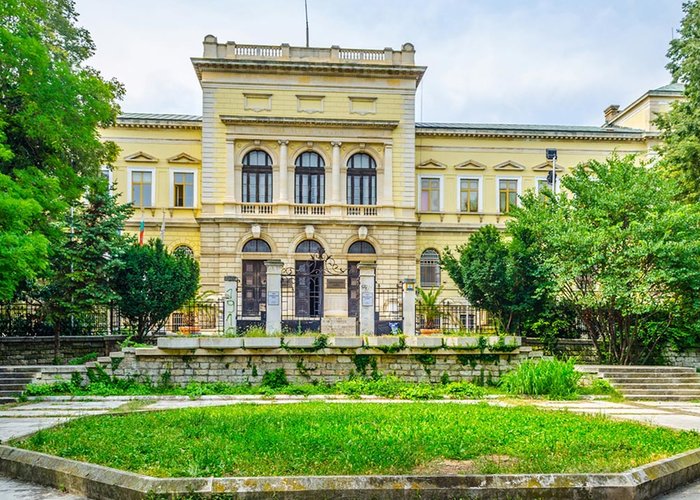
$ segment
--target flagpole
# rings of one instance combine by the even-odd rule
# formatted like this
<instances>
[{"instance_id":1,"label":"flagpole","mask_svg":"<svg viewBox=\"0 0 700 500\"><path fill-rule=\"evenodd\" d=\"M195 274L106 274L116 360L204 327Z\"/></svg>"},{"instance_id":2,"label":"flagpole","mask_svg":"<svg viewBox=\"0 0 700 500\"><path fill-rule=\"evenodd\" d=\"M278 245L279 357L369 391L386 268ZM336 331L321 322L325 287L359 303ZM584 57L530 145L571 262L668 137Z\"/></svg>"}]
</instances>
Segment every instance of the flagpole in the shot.
<instances>
[{"instance_id":1,"label":"flagpole","mask_svg":"<svg viewBox=\"0 0 700 500\"><path fill-rule=\"evenodd\" d=\"M309 28L308 15L308 11L307 0L305 0L305 11L306 31L306 46L308 49L309 45Z\"/></svg>"}]
</instances>

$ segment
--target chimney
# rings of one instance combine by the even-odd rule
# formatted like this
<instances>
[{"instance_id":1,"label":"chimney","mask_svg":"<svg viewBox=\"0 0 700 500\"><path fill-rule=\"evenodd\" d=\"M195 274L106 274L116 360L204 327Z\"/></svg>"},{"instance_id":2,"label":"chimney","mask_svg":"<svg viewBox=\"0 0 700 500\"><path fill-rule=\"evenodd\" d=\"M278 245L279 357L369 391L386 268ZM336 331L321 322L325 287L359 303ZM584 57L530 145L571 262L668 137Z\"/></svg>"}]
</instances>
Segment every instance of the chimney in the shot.
<instances>
[{"instance_id":1,"label":"chimney","mask_svg":"<svg viewBox=\"0 0 700 500\"><path fill-rule=\"evenodd\" d=\"M604 110L605 124L607 125L611 124L614 119L620 114L620 106L614 104L609 106Z\"/></svg>"}]
</instances>

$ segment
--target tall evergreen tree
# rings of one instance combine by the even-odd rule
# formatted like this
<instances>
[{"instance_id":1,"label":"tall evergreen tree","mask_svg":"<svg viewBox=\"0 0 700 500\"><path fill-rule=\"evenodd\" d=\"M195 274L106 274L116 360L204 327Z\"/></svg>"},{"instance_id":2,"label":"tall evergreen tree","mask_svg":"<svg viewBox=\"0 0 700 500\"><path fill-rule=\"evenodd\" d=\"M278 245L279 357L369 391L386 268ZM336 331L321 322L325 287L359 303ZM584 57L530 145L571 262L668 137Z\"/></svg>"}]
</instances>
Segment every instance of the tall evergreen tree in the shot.
<instances>
[{"instance_id":1,"label":"tall evergreen tree","mask_svg":"<svg viewBox=\"0 0 700 500\"><path fill-rule=\"evenodd\" d=\"M661 163L665 170L682 188L681 195L691 201L700 201L700 2L693 0L682 4L685 15L678 32L679 37L671 41L670 47L667 53L669 60L667 67L671 73L674 81L684 85L684 100L674 102L669 112L658 117L655 122L661 132L662 143L658 149L662 156Z\"/></svg>"}]
</instances>

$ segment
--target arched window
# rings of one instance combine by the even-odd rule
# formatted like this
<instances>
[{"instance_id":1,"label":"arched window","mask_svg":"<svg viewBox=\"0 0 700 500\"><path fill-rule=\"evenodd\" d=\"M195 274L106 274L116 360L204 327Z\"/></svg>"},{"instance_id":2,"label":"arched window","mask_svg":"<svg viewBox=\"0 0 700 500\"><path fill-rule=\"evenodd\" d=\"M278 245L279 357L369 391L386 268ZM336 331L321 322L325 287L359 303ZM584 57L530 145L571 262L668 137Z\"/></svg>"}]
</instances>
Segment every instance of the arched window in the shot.
<instances>
[{"instance_id":1,"label":"arched window","mask_svg":"<svg viewBox=\"0 0 700 500\"><path fill-rule=\"evenodd\" d=\"M437 251L433 249L426 249L422 254L420 260L420 287L436 287L440 286L440 268L439 255Z\"/></svg>"},{"instance_id":2,"label":"arched window","mask_svg":"<svg viewBox=\"0 0 700 500\"><path fill-rule=\"evenodd\" d=\"M271 252L271 248L267 242L261 239L252 239L245 243L243 247L242 252L247 253L252 253L256 252L261 253L267 253Z\"/></svg>"},{"instance_id":3,"label":"arched window","mask_svg":"<svg viewBox=\"0 0 700 500\"><path fill-rule=\"evenodd\" d=\"M349 247L348 252L350 254L375 254L376 252L373 246L369 243L365 241L356 241Z\"/></svg>"},{"instance_id":4,"label":"arched window","mask_svg":"<svg viewBox=\"0 0 700 500\"><path fill-rule=\"evenodd\" d=\"M272 159L267 153L261 150L254 150L246 154L243 159L242 178L242 201L245 203L272 203Z\"/></svg>"},{"instance_id":5,"label":"arched window","mask_svg":"<svg viewBox=\"0 0 700 500\"><path fill-rule=\"evenodd\" d=\"M325 163L322 157L318 153L311 151L307 151L297 157L295 163L295 203L306 204L323 204L325 201Z\"/></svg>"},{"instance_id":6,"label":"arched window","mask_svg":"<svg viewBox=\"0 0 700 500\"><path fill-rule=\"evenodd\" d=\"M376 205L376 162L371 156L365 153L357 153L350 157L347 166L347 203L350 205Z\"/></svg>"},{"instance_id":7,"label":"arched window","mask_svg":"<svg viewBox=\"0 0 700 500\"><path fill-rule=\"evenodd\" d=\"M193 258L194 254L193 249L186 245L179 245L173 250L173 254L177 256L187 256Z\"/></svg>"},{"instance_id":8,"label":"arched window","mask_svg":"<svg viewBox=\"0 0 700 500\"><path fill-rule=\"evenodd\" d=\"M295 251L296 253L313 254L323 254L323 247L317 242L313 240L305 240L298 244Z\"/></svg>"}]
</instances>

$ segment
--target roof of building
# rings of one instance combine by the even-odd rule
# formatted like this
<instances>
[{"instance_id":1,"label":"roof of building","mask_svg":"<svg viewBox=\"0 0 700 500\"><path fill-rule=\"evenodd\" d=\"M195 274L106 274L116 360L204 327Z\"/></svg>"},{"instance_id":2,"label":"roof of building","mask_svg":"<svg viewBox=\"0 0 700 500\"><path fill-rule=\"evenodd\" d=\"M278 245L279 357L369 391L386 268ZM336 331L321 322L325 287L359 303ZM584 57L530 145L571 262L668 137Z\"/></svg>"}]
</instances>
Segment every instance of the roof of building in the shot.
<instances>
[{"instance_id":1,"label":"roof of building","mask_svg":"<svg viewBox=\"0 0 700 500\"><path fill-rule=\"evenodd\" d=\"M684 92L685 86L680 83L670 83L670 84L656 88L648 91L648 93L669 94L676 94Z\"/></svg>"},{"instance_id":2,"label":"roof of building","mask_svg":"<svg viewBox=\"0 0 700 500\"><path fill-rule=\"evenodd\" d=\"M154 127L163 128L197 128L201 127L202 116L196 115L170 114L138 113L123 113L117 117L117 126L128 127L141 127L150 128Z\"/></svg>"},{"instance_id":3,"label":"roof of building","mask_svg":"<svg viewBox=\"0 0 700 500\"><path fill-rule=\"evenodd\" d=\"M417 133L428 135L442 135L496 137L532 137L598 139L639 139L644 134L644 130L624 127L572 126L568 125L505 124L461 123L429 123L416 123Z\"/></svg>"}]
</instances>

